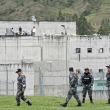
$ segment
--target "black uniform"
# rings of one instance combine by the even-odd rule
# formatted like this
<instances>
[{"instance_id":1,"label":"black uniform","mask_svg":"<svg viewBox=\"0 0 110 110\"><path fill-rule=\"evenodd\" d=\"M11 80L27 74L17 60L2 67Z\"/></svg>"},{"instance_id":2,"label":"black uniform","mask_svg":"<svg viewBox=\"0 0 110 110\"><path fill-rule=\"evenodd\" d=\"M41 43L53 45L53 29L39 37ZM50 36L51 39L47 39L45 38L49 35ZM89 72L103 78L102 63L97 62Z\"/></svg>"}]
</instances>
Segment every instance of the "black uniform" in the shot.
<instances>
[{"instance_id":1,"label":"black uniform","mask_svg":"<svg viewBox=\"0 0 110 110\"><path fill-rule=\"evenodd\" d=\"M90 74L92 73L84 73L81 77L81 84L83 87L83 91L82 92L83 96L83 100L85 100L87 91L88 91L89 98L92 99L92 88L94 81L94 79L92 75Z\"/></svg>"},{"instance_id":2,"label":"black uniform","mask_svg":"<svg viewBox=\"0 0 110 110\"><path fill-rule=\"evenodd\" d=\"M22 30L21 26L19 29L19 30L21 36Z\"/></svg>"},{"instance_id":3,"label":"black uniform","mask_svg":"<svg viewBox=\"0 0 110 110\"><path fill-rule=\"evenodd\" d=\"M106 86L108 87L108 98L110 101L110 72L106 74L107 82Z\"/></svg>"},{"instance_id":4,"label":"black uniform","mask_svg":"<svg viewBox=\"0 0 110 110\"><path fill-rule=\"evenodd\" d=\"M107 82L106 85L108 89L108 102L105 104L110 104L110 65L105 66L107 67L108 71L106 75Z\"/></svg>"}]
</instances>

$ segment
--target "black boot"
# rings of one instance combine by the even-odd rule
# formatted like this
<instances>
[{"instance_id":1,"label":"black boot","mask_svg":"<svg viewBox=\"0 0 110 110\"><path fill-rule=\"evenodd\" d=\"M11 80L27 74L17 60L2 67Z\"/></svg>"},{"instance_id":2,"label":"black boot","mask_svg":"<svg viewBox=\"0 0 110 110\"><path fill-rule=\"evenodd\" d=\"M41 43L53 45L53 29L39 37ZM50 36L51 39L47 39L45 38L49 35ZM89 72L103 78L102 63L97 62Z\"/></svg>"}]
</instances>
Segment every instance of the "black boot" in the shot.
<instances>
[{"instance_id":1,"label":"black boot","mask_svg":"<svg viewBox=\"0 0 110 110\"><path fill-rule=\"evenodd\" d=\"M25 102L29 104L27 105L30 106L33 104L31 103L28 101L29 102Z\"/></svg>"},{"instance_id":2,"label":"black boot","mask_svg":"<svg viewBox=\"0 0 110 110\"><path fill-rule=\"evenodd\" d=\"M80 107L81 105L81 103L77 103L79 104L76 106Z\"/></svg>"},{"instance_id":3,"label":"black boot","mask_svg":"<svg viewBox=\"0 0 110 110\"><path fill-rule=\"evenodd\" d=\"M63 103L65 104L59 104L63 107L66 107L67 105L67 103Z\"/></svg>"},{"instance_id":4,"label":"black boot","mask_svg":"<svg viewBox=\"0 0 110 110\"><path fill-rule=\"evenodd\" d=\"M83 97L82 103L85 103L85 99Z\"/></svg>"},{"instance_id":5,"label":"black boot","mask_svg":"<svg viewBox=\"0 0 110 110\"><path fill-rule=\"evenodd\" d=\"M20 104L17 104L17 106L20 106Z\"/></svg>"},{"instance_id":6,"label":"black boot","mask_svg":"<svg viewBox=\"0 0 110 110\"><path fill-rule=\"evenodd\" d=\"M110 99L107 100L109 101L105 104L110 104Z\"/></svg>"},{"instance_id":7,"label":"black boot","mask_svg":"<svg viewBox=\"0 0 110 110\"><path fill-rule=\"evenodd\" d=\"M90 103L94 104L93 103L93 101L91 97L90 99Z\"/></svg>"}]
</instances>

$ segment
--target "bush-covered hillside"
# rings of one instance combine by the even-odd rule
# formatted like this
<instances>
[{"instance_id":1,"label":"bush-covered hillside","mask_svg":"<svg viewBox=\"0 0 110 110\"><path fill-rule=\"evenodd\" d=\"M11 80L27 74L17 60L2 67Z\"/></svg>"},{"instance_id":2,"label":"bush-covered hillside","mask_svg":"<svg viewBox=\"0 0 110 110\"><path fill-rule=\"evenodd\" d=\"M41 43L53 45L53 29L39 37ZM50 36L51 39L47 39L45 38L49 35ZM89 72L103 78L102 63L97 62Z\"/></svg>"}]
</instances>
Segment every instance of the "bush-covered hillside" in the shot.
<instances>
[{"instance_id":1,"label":"bush-covered hillside","mask_svg":"<svg viewBox=\"0 0 110 110\"><path fill-rule=\"evenodd\" d=\"M95 29L95 32L98 32L101 25L102 20L104 19L108 19L110 16L110 0L0 0L0 20L30 20L30 17L33 15L35 15L37 20L66 20L64 21L71 20L76 20L76 17L75 19L74 14L77 14L78 17L80 17L82 13L83 14L87 20L87 22L91 24ZM78 30L77 34L79 32ZM93 33L93 32L94 31L90 32ZM86 31L85 34L87 34ZM84 26L87 27L89 26ZM88 30L90 30L89 28Z\"/></svg>"}]
</instances>

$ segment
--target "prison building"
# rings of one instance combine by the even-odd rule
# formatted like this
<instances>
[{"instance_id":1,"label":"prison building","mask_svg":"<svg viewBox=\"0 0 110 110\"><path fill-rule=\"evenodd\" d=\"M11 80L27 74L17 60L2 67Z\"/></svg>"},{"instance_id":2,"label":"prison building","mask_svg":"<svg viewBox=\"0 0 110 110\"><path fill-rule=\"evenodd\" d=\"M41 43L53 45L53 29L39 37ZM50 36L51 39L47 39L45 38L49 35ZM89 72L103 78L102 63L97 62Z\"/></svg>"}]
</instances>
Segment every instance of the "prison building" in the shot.
<instances>
[{"instance_id":1,"label":"prison building","mask_svg":"<svg viewBox=\"0 0 110 110\"><path fill-rule=\"evenodd\" d=\"M19 31L19 27L23 28L22 29L22 31L29 33L29 35L31 35L31 31L33 28L34 26L35 28L35 36L41 36L46 35L44 36L55 35L60 36L65 34L65 29L67 30L67 32L68 30L67 35L75 36L76 34L76 22L74 21L64 21L66 22L60 21L0 21L0 35L5 35L6 33L6 29L8 28L12 29L13 27L13 31L16 33L20 32ZM65 28L64 30L64 27L61 26L64 25L65 27Z\"/></svg>"}]
</instances>

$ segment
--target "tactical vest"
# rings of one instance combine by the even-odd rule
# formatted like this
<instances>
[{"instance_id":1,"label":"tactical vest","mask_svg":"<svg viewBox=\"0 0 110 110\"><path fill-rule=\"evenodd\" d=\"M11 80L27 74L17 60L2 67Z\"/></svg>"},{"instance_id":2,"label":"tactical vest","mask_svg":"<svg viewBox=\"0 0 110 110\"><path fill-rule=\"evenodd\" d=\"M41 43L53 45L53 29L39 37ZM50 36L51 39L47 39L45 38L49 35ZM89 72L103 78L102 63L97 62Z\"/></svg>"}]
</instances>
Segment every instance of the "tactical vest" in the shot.
<instances>
[{"instance_id":1,"label":"tactical vest","mask_svg":"<svg viewBox=\"0 0 110 110\"><path fill-rule=\"evenodd\" d=\"M82 80L83 84L90 84L91 83L91 79L90 74L86 75L84 73L83 79Z\"/></svg>"}]
</instances>

